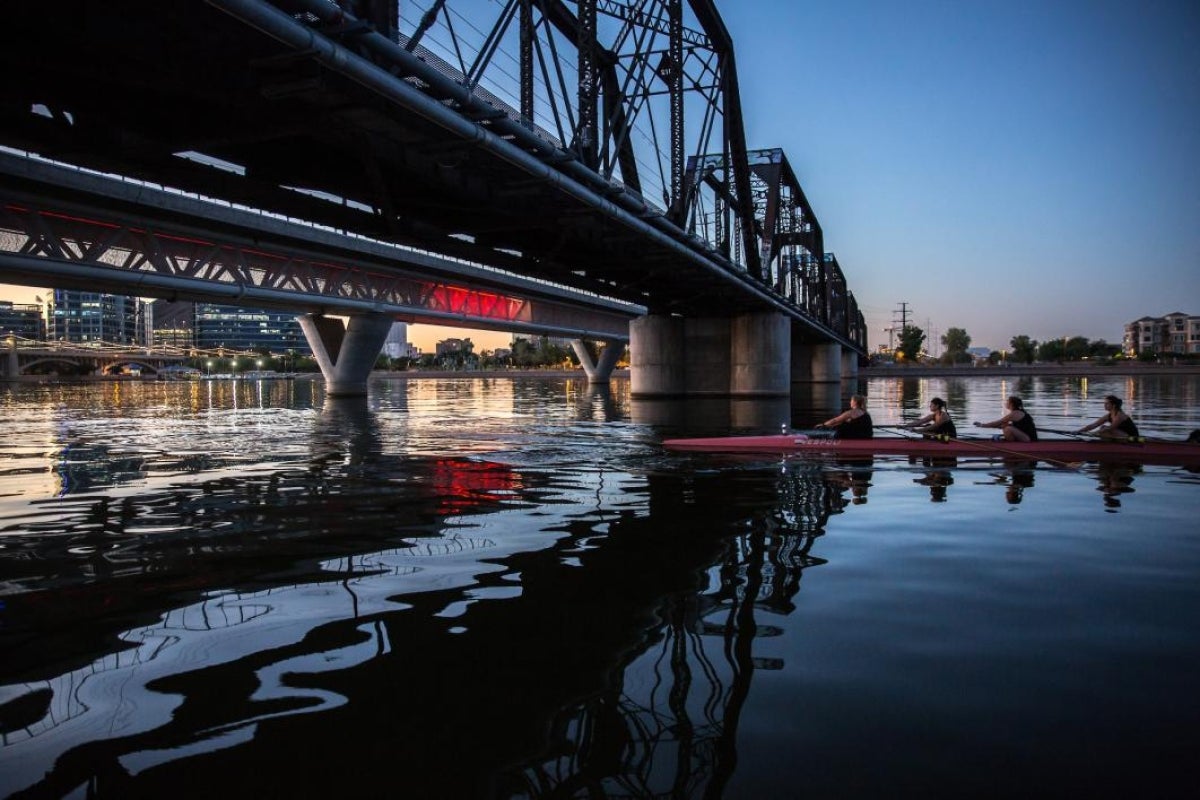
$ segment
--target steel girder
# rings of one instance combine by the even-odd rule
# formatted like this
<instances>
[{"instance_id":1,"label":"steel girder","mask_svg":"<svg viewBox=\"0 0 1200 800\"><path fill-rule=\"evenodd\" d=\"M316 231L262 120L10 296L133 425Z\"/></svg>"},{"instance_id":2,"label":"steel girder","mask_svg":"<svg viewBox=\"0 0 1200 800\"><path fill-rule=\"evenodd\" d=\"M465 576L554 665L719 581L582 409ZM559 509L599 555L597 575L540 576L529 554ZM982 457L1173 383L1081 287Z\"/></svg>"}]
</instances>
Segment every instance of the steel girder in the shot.
<instances>
[{"instance_id":1,"label":"steel girder","mask_svg":"<svg viewBox=\"0 0 1200 800\"><path fill-rule=\"evenodd\" d=\"M300 312L343 314L382 312L410 321L623 340L628 338L627 323L643 310L596 298L416 252L401 252L389 245L339 237L313 227L49 164L29 164L16 157L0 154L0 277L9 282L155 297L241 304ZM408 270L397 268L403 259L411 264ZM47 197L51 190L62 196L58 200Z\"/></svg>"}]
</instances>

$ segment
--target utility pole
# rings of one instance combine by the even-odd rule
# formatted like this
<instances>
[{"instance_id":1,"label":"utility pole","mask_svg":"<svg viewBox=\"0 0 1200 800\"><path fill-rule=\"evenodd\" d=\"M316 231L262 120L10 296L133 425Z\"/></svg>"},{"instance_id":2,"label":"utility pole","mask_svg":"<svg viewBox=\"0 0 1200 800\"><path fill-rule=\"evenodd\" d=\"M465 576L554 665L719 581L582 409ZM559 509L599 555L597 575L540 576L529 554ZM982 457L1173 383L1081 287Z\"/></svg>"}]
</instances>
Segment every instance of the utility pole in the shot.
<instances>
[{"instance_id":1,"label":"utility pole","mask_svg":"<svg viewBox=\"0 0 1200 800\"><path fill-rule=\"evenodd\" d=\"M893 312L893 318L892 327L885 329L889 334L889 348L894 353L894 348L892 344L892 338L893 332L899 331L903 336L905 328L908 326L908 306L907 302L901 302L898 310ZM899 313L899 320L894 316Z\"/></svg>"}]
</instances>

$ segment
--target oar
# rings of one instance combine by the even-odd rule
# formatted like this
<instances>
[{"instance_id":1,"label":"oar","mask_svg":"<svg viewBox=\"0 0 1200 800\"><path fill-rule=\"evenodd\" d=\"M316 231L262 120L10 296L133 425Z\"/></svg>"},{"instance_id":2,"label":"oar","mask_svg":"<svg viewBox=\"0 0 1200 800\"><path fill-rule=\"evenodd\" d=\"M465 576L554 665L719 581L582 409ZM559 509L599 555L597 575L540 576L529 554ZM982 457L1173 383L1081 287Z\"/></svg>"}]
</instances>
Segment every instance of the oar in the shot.
<instances>
[{"instance_id":1,"label":"oar","mask_svg":"<svg viewBox=\"0 0 1200 800\"><path fill-rule=\"evenodd\" d=\"M879 429L890 430L898 432L902 438L912 440L919 437L924 438L923 434L919 434L907 426L899 425L874 425L874 429Z\"/></svg>"},{"instance_id":2,"label":"oar","mask_svg":"<svg viewBox=\"0 0 1200 800\"><path fill-rule=\"evenodd\" d=\"M1088 431L1084 432L1060 430L1056 429L1040 428L1039 430L1058 434L1102 440L1106 442L1135 444L1144 443L1179 444L1188 443L1185 441L1141 436L1129 438L1106 437L1101 434Z\"/></svg>"},{"instance_id":3,"label":"oar","mask_svg":"<svg viewBox=\"0 0 1200 800\"><path fill-rule=\"evenodd\" d=\"M1064 467L1073 470L1079 470L1085 462L1067 462L997 446L995 442L980 442L952 437L945 435L936 435L932 438L942 441L959 443L974 447L991 452L1004 453L1028 461L1042 461Z\"/></svg>"},{"instance_id":4,"label":"oar","mask_svg":"<svg viewBox=\"0 0 1200 800\"><path fill-rule=\"evenodd\" d=\"M1070 431L1064 430L1047 428L1038 426L1038 431L1043 432L1069 436L1081 439L1092 438L1101 438L1098 434L1087 432Z\"/></svg>"}]
</instances>

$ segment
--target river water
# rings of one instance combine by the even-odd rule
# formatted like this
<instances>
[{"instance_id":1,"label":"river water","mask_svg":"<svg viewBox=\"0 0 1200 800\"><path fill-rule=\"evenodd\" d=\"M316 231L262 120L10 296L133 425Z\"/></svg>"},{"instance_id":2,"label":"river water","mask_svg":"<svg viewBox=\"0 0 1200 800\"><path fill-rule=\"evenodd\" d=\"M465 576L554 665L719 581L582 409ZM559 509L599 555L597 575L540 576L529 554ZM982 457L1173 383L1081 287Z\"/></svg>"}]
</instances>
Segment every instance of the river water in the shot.
<instances>
[{"instance_id":1,"label":"river water","mask_svg":"<svg viewBox=\"0 0 1200 800\"><path fill-rule=\"evenodd\" d=\"M1004 396L1018 393L1043 428L1072 429L1101 415L1104 394L1121 395L1146 435L1178 439L1200 424L1200 377L873 379L801 393L791 402L631 400L626 380L596 388L571 377L376 380L366 401L325 399L319 380L0 386L0 797L437 797L442 798L983 796L1132 794L1190 797L1200 736L1200 472L1186 468L1091 462L1079 468L979 459L841 462L815 457L727 456L665 452L663 437L777 431L784 420L801 429L839 410L850 392L864 391L877 425L912 420L941 395L966 435L970 420L1000 417Z\"/></svg>"}]
</instances>

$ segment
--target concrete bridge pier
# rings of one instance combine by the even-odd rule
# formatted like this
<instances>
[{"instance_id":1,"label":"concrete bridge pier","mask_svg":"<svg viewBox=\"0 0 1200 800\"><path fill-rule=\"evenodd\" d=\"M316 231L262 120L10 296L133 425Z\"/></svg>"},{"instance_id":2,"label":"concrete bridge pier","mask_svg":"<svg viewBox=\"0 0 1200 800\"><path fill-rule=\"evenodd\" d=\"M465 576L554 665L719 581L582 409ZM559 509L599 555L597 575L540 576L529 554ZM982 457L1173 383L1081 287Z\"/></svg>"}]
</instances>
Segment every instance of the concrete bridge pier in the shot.
<instances>
[{"instance_id":1,"label":"concrete bridge pier","mask_svg":"<svg viewBox=\"0 0 1200 800\"><path fill-rule=\"evenodd\" d=\"M630 323L631 391L634 396L743 397L787 397L789 393L790 322L782 313L745 314L732 319L711 317L691 318L649 314Z\"/></svg>"},{"instance_id":2,"label":"concrete bridge pier","mask_svg":"<svg viewBox=\"0 0 1200 800\"><path fill-rule=\"evenodd\" d=\"M298 320L326 381L326 394L332 396L365 396L367 392L367 381L393 323L393 315L381 313L369 313L350 317L345 324L341 319L312 314L301 315Z\"/></svg>"},{"instance_id":3,"label":"concrete bridge pier","mask_svg":"<svg viewBox=\"0 0 1200 800\"><path fill-rule=\"evenodd\" d=\"M17 378L20 374L20 367L18 355L15 342L10 340L5 362L4 376L8 378Z\"/></svg>"},{"instance_id":4,"label":"concrete bridge pier","mask_svg":"<svg viewBox=\"0 0 1200 800\"><path fill-rule=\"evenodd\" d=\"M852 350L847 349L843 349L841 353L842 362L841 365L841 378L847 380L852 380L857 378L859 365L858 354Z\"/></svg>"},{"instance_id":5,"label":"concrete bridge pier","mask_svg":"<svg viewBox=\"0 0 1200 800\"><path fill-rule=\"evenodd\" d=\"M612 372L624 348L624 343L613 340L603 340L603 347L600 352L598 361L594 362L590 352L582 339L574 339L571 343L590 384L600 384L609 382Z\"/></svg>"},{"instance_id":6,"label":"concrete bridge pier","mask_svg":"<svg viewBox=\"0 0 1200 800\"><path fill-rule=\"evenodd\" d=\"M791 334L791 321L781 313L744 314L731 320L731 347L730 394L736 397L788 397L790 392Z\"/></svg>"},{"instance_id":7,"label":"concrete bridge pier","mask_svg":"<svg viewBox=\"0 0 1200 800\"><path fill-rule=\"evenodd\" d=\"M678 396L685 394L685 349L684 318L665 315L647 315L630 321L630 392L636 396Z\"/></svg>"},{"instance_id":8,"label":"concrete bridge pier","mask_svg":"<svg viewBox=\"0 0 1200 800\"><path fill-rule=\"evenodd\" d=\"M844 356L840 345L836 343L793 345L791 364L792 370L791 379L795 383L818 382L840 383L843 375ZM850 357L854 357L853 351L845 351Z\"/></svg>"}]
</instances>

